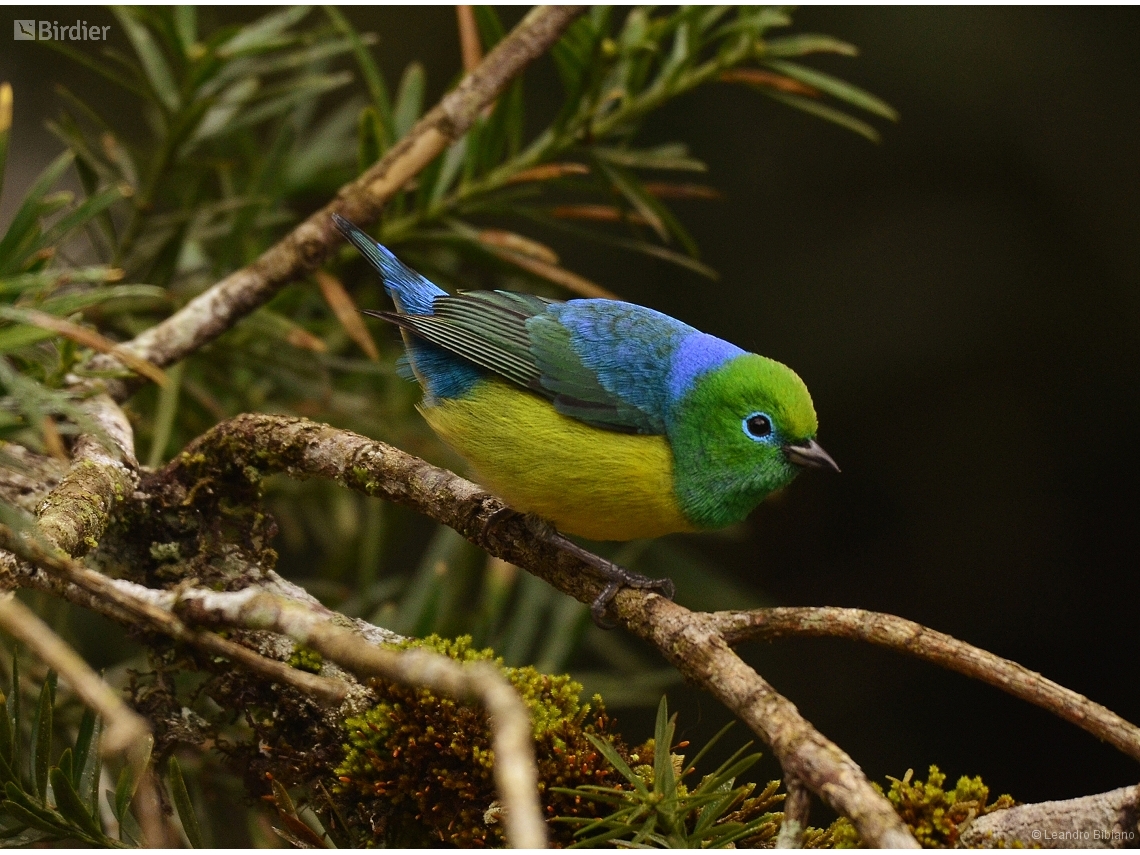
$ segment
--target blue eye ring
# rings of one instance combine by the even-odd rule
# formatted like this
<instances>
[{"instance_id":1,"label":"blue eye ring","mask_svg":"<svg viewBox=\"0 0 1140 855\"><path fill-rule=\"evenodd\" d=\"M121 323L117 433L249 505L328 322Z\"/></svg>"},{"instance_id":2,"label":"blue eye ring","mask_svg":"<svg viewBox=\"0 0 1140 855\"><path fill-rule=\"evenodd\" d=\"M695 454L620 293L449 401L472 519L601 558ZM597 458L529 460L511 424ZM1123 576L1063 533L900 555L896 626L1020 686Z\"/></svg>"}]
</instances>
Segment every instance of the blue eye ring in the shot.
<instances>
[{"instance_id":1,"label":"blue eye ring","mask_svg":"<svg viewBox=\"0 0 1140 855\"><path fill-rule=\"evenodd\" d=\"M775 434L775 430L772 418L765 413L757 411L749 414L742 421L742 430L749 439L758 442L771 442Z\"/></svg>"}]
</instances>

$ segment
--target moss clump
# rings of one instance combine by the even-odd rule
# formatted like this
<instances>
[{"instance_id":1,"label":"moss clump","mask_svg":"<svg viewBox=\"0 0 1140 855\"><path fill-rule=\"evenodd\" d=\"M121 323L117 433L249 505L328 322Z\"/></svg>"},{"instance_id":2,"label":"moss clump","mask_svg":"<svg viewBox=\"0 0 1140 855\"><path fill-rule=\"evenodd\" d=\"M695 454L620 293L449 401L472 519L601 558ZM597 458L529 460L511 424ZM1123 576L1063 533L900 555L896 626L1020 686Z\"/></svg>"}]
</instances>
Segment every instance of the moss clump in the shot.
<instances>
[{"instance_id":1,"label":"moss clump","mask_svg":"<svg viewBox=\"0 0 1140 855\"><path fill-rule=\"evenodd\" d=\"M980 777L960 777L954 789L948 791L943 788L947 777L933 764L929 768L927 782L913 780L913 770L909 770L902 779L889 778L891 785L886 795L898 814L911 829L919 843L925 848L954 848L965 826L976 817L1014 806L1016 802L1010 795L1002 795L990 805L989 790ZM849 821L841 818L827 830L834 848L852 848L862 845L859 836Z\"/></svg>"},{"instance_id":2,"label":"moss clump","mask_svg":"<svg viewBox=\"0 0 1140 855\"><path fill-rule=\"evenodd\" d=\"M318 651L299 645L297 645L287 661L288 665L296 669L319 675L323 662L323 657Z\"/></svg>"},{"instance_id":3,"label":"moss clump","mask_svg":"<svg viewBox=\"0 0 1140 855\"><path fill-rule=\"evenodd\" d=\"M365 845L414 845L504 846L503 826L497 819L490 729L482 708L435 695L430 690L377 682L373 684L380 702L360 717L347 719L344 758L335 771L338 781L333 788L340 812L355 829L359 842ZM504 675L519 692L531 713L542 800L548 816L597 816L597 807L589 801L549 791L553 787L573 788L581 784L620 785L619 777L584 736L588 732L622 746L597 695L590 704L579 703L580 685L568 677L543 674L531 667L503 668ZM426 647L461 661L498 661L492 651L474 649L468 636L452 641L433 636L421 641L411 640L401 647ZM570 840L567 828L551 825L551 834Z\"/></svg>"}]
</instances>

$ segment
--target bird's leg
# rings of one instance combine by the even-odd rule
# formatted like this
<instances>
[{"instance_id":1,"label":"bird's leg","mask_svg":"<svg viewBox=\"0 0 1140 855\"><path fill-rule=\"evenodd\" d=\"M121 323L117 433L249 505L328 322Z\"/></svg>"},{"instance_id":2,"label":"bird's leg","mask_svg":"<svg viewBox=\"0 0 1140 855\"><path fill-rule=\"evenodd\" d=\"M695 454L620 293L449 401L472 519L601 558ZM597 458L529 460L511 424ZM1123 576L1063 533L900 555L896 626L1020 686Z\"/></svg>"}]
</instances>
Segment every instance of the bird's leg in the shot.
<instances>
[{"instance_id":1,"label":"bird's leg","mask_svg":"<svg viewBox=\"0 0 1140 855\"><path fill-rule=\"evenodd\" d=\"M657 579L634 573L602 557L582 548L548 526L543 536L563 550L575 556L594 569L608 583L602 592L596 597L591 605L591 615L596 625L603 629L613 629L616 625L605 620L606 609L622 586L655 591L671 601L676 593L674 583L669 578Z\"/></svg>"}]
</instances>

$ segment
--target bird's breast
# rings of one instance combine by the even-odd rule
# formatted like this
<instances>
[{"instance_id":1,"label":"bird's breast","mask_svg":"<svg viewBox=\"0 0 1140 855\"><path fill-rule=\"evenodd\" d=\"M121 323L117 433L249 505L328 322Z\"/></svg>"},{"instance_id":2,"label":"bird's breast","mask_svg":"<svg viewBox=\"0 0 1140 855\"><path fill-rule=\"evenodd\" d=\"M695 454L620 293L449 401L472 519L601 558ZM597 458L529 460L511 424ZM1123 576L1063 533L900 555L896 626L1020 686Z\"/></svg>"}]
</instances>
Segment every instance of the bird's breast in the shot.
<instances>
[{"instance_id":1,"label":"bird's breast","mask_svg":"<svg viewBox=\"0 0 1140 855\"><path fill-rule=\"evenodd\" d=\"M559 413L544 399L494 378L478 382L466 395L419 407L423 416L438 435L477 469L478 481L518 510L534 513L552 522L560 531L596 540L626 540L654 537L673 532L696 530L678 506L674 492L672 452L666 437L624 434L593 427Z\"/></svg>"}]
</instances>

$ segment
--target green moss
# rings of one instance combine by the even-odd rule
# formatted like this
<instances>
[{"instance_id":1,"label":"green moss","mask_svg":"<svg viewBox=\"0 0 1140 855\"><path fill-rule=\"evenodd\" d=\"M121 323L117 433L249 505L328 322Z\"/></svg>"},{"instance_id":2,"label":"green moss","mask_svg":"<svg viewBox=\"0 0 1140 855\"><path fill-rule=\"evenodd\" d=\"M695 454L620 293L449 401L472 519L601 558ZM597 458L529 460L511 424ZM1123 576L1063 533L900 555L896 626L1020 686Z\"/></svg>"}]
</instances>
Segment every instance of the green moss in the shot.
<instances>
[{"instance_id":1,"label":"green moss","mask_svg":"<svg viewBox=\"0 0 1140 855\"><path fill-rule=\"evenodd\" d=\"M319 652L303 646L297 645L286 663L294 668L316 674L319 674L323 663L323 657Z\"/></svg>"},{"instance_id":2,"label":"green moss","mask_svg":"<svg viewBox=\"0 0 1140 855\"><path fill-rule=\"evenodd\" d=\"M946 777L937 766L931 765L925 782L913 779L913 770L909 770L902 779L889 778L891 783L887 798L924 848L950 848L955 846L966 825L976 817L1014 806L1016 802L1010 795L1002 795L990 805L989 801L990 791L980 777L960 777L954 789L948 791L944 789ZM862 845L857 832L847 819L840 818L825 833L829 839L823 845L838 848L854 848Z\"/></svg>"},{"instance_id":3,"label":"green moss","mask_svg":"<svg viewBox=\"0 0 1140 855\"><path fill-rule=\"evenodd\" d=\"M346 720L347 740L333 789L342 815L354 817L365 843L376 845L413 845L503 846L502 824L494 820L495 792L492 769L494 755L486 716L478 706L438 696L426 689L376 682L379 703L361 716ZM548 816L597 816L595 804L549 790L553 787L572 788L581 784L620 785L617 775L585 737L588 732L620 744L598 696L586 705L579 701L581 686L568 677L543 674L532 667L508 668L489 650L474 649L468 636L452 641L433 636L421 641L411 640L402 647L427 647L462 662L493 661L500 666L531 712L542 799ZM564 835L569 843L569 830L552 825L551 835Z\"/></svg>"},{"instance_id":4,"label":"green moss","mask_svg":"<svg viewBox=\"0 0 1140 855\"><path fill-rule=\"evenodd\" d=\"M150 545L150 554L153 559L161 563L176 562L180 560L181 552L179 543L175 542L161 543L155 542Z\"/></svg>"}]
</instances>

